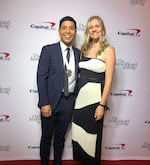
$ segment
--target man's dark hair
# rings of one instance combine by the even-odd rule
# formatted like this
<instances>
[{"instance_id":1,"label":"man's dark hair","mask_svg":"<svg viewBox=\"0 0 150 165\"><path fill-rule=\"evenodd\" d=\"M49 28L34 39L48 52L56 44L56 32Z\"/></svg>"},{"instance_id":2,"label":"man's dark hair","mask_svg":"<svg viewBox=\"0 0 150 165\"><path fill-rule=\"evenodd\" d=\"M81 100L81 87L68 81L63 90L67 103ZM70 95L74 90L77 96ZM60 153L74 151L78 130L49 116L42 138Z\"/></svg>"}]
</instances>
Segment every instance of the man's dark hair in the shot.
<instances>
[{"instance_id":1,"label":"man's dark hair","mask_svg":"<svg viewBox=\"0 0 150 165\"><path fill-rule=\"evenodd\" d=\"M60 20L59 27L60 28L63 22L66 21L72 21L74 24L76 30L77 27L76 22L73 18L69 16L66 16L64 17Z\"/></svg>"}]
</instances>

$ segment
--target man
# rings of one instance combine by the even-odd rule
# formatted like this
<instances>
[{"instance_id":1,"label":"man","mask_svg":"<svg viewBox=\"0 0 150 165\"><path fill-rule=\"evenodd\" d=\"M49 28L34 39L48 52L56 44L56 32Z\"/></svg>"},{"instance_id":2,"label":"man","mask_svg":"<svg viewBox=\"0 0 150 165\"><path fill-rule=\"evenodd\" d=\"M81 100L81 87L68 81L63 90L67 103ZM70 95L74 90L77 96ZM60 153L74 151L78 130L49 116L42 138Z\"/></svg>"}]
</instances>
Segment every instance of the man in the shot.
<instances>
[{"instance_id":1,"label":"man","mask_svg":"<svg viewBox=\"0 0 150 165\"><path fill-rule=\"evenodd\" d=\"M62 153L64 148L65 136L72 114L75 98L74 91L75 93L75 86L77 78L78 72L78 64L80 53L79 49L72 46L73 41L76 35L77 28L75 20L69 16L65 16L60 21L59 28L58 33L59 31L60 40L59 42L49 45L43 47L41 53L38 66L37 75L37 83L39 95L39 101L38 106L41 110L41 123L42 133L40 145L40 149L41 163L43 165L48 165L52 135L54 135L54 142L53 146L54 150L54 158L53 165L61 165L61 161ZM65 82L64 78L66 74L67 75L69 87L69 94L67 95L64 88ZM67 48L69 48L70 57L69 61L65 58L68 51Z\"/></svg>"}]
</instances>

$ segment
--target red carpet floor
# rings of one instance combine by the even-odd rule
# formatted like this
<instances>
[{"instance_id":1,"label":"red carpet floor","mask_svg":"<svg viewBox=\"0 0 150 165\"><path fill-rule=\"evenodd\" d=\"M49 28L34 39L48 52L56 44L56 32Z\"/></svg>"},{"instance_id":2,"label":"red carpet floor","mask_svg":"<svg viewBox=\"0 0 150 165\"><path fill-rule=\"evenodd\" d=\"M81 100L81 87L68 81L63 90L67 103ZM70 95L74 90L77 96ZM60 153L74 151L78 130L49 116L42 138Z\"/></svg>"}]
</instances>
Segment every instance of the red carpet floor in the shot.
<instances>
[{"instance_id":1,"label":"red carpet floor","mask_svg":"<svg viewBox=\"0 0 150 165\"><path fill-rule=\"evenodd\" d=\"M120 160L122 161L102 161L101 165L150 165L150 160L124 160L126 161ZM30 161L24 160L26 161L20 160L16 161L0 161L0 165L40 165L40 161L28 160ZM65 160L62 165L82 165L74 161ZM50 160L49 165L52 165L52 161L51 162Z\"/></svg>"}]
</instances>

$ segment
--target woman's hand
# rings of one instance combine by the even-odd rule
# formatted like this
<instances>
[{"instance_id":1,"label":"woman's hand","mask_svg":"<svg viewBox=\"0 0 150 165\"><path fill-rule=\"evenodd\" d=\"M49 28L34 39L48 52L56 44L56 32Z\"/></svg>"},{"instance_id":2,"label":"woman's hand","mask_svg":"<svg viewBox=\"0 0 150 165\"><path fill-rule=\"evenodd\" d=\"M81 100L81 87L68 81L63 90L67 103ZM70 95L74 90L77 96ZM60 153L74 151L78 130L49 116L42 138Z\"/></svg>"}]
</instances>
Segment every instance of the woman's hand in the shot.
<instances>
[{"instance_id":1,"label":"woman's hand","mask_svg":"<svg viewBox=\"0 0 150 165\"><path fill-rule=\"evenodd\" d=\"M95 111L95 116L94 114L95 121L97 121L101 119L103 117L104 113L104 107L100 105L98 105Z\"/></svg>"}]
</instances>

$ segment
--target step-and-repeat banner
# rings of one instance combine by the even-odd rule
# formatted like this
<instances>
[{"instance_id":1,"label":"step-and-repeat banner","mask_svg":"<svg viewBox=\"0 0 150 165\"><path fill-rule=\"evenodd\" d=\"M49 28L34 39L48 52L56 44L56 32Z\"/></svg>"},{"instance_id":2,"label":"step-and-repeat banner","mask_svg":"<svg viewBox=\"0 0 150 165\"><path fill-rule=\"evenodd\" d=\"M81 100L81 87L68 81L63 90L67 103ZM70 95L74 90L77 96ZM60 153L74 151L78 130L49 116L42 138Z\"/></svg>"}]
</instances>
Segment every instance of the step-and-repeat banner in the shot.
<instances>
[{"instance_id":1,"label":"step-and-repeat banner","mask_svg":"<svg viewBox=\"0 0 150 165\"><path fill-rule=\"evenodd\" d=\"M91 1L83 0L23 0L0 0L0 160L40 159L39 154L39 147L41 132L39 110L37 107L38 98L36 82L36 76L37 66L42 46L59 41L58 30L59 20L64 16L69 15L75 18L77 22L78 30L75 43L77 47L81 46L86 23L88 18L93 15L98 15L102 17L105 23L107 31L107 37L110 43L116 50L116 55L117 59L113 85L109 99L109 103L110 111L107 111L105 115L104 126L102 152L102 159L112 160L133 159L141 160L150 159L150 75L149 71L150 55L150 0L93 0ZM65 150L64 149L63 159L72 159L71 130L70 124L66 137ZM50 159L54 159L51 153Z\"/></svg>"}]
</instances>

